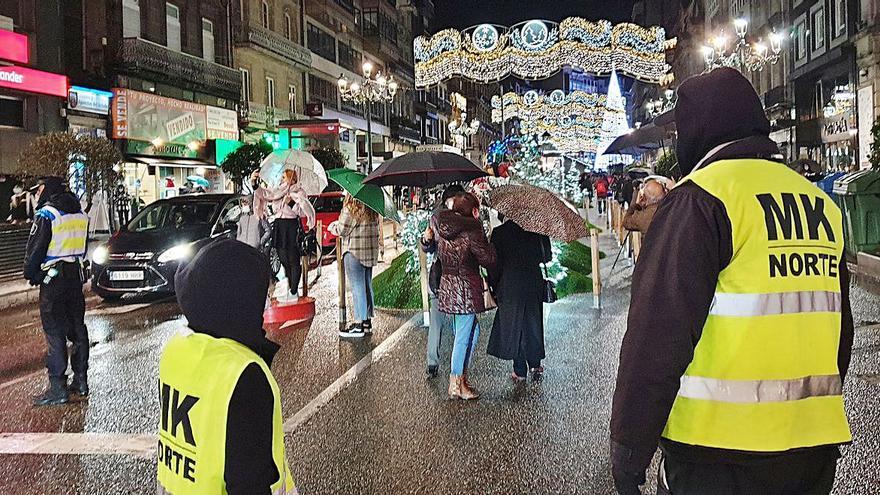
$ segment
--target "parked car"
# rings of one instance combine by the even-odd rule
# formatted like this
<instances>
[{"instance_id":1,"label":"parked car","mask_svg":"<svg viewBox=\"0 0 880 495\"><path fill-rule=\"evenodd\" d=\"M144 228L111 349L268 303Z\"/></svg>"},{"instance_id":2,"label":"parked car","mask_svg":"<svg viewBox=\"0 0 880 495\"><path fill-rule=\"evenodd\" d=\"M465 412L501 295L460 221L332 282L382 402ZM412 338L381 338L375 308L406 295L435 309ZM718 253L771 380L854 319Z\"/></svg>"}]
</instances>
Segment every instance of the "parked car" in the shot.
<instances>
[{"instance_id":1,"label":"parked car","mask_svg":"<svg viewBox=\"0 0 880 495\"><path fill-rule=\"evenodd\" d=\"M309 196L316 213L316 225L319 220L322 226L322 231L320 234L320 242L322 247L325 252L332 250L335 245L336 236L329 232L327 228L330 224L338 219L342 210L344 197L343 192L339 191L326 191L318 195ZM303 219L304 229L306 220Z\"/></svg>"},{"instance_id":2,"label":"parked car","mask_svg":"<svg viewBox=\"0 0 880 495\"><path fill-rule=\"evenodd\" d=\"M174 276L178 266L186 263L204 246L221 239L235 236L238 220L241 214L240 196L233 194L194 194L159 200L145 207L132 220L105 243L95 249L92 255L92 291L105 300L117 299L127 293L174 293Z\"/></svg>"}]
</instances>

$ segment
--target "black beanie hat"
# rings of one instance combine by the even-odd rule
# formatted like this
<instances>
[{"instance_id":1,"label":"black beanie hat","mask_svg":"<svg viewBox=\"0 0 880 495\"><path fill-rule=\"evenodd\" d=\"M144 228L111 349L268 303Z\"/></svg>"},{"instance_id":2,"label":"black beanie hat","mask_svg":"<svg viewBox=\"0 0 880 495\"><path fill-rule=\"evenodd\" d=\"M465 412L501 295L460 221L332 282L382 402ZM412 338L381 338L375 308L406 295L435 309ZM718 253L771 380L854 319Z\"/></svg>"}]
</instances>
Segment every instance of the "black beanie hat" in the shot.
<instances>
[{"instance_id":1,"label":"black beanie hat","mask_svg":"<svg viewBox=\"0 0 880 495\"><path fill-rule=\"evenodd\" d=\"M718 68L708 73L686 79L677 89L677 101L673 113L655 118L656 125L663 125L674 119L678 135L676 149L679 166L683 174L688 174L707 153L721 144L755 136L769 136L770 124L765 115L761 101L751 84L740 72L732 68Z\"/></svg>"},{"instance_id":2,"label":"black beanie hat","mask_svg":"<svg viewBox=\"0 0 880 495\"><path fill-rule=\"evenodd\" d=\"M221 338L230 338L258 351L266 341L263 329L263 314L271 275L268 260L261 252L246 244L233 239L225 239L213 243L200 250L189 263L180 267L175 275L175 289L178 302L192 330Z\"/></svg>"}]
</instances>

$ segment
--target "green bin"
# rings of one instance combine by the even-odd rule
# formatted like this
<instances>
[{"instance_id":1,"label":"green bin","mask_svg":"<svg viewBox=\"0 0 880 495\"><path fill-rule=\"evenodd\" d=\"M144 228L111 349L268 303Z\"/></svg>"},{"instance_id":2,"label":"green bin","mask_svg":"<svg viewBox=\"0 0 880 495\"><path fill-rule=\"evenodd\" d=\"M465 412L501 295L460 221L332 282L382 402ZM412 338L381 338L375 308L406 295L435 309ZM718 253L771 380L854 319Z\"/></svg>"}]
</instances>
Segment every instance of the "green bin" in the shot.
<instances>
[{"instance_id":1,"label":"green bin","mask_svg":"<svg viewBox=\"0 0 880 495\"><path fill-rule=\"evenodd\" d=\"M871 170L863 170L858 172L851 173L838 179L834 184L834 193L840 196L843 214L845 235L845 248L854 257L859 251L874 252L880 250L880 172Z\"/></svg>"}]
</instances>

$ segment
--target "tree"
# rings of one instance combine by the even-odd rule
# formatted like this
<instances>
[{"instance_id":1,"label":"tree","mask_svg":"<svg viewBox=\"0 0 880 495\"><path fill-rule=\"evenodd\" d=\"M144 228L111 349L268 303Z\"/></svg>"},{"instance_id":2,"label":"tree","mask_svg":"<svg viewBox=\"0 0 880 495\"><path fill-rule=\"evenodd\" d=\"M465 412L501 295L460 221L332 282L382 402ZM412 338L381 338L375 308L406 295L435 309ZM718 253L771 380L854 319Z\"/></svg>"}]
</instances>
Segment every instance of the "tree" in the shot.
<instances>
[{"instance_id":1,"label":"tree","mask_svg":"<svg viewBox=\"0 0 880 495\"><path fill-rule=\"evenodd\" d=\"M54 132L36 138L23 149L19 157L15 174L27 178L54 176L67 178L73 190L81 200L86 199L86 213L91 209L93 196L101 190L107 195L119 179L119 175L115 168L122 160L122 156L118 149L107 139L88 136L78 136L62 132Z\"/></svg>"},{"instance_id":2,"label":"tree","mask_svg":"<svg viewBox=\"0 0 880 495\"><path fill-rule=\"evenodd\" d=\"M653 170L655 174L675 179L676 181L680 179L682 175L678 163L676 154L674 149L669 149L662 154L658 159Z\"/></svg>"},{"instance_id":3,"label":"tree","mask_svg":"<svg viewBox=\"0 0 880 495\"><path fill-rule=\"evenodd\" d=\"M329 170L337 168L342 168L346 166L347 158L341 151L335 148L324 147L319 149L311 150L310 152L314 158L320 162L325 170Z\"/></svg>"},{"instance_id":4,"label":"tree","mask_svg":"<svg viewBox=\"0 0 880 495\"><path fill-rule=\"evenodd\" d=\"M259 168L264 158L273 152L273 147L265 141L261 140L254 143L244 144L233 152L228 155L220 165L220 169L224 172L234 185L236 191L240 191L244 183L250 176L253 171Z\"/></svg>"}]
</instances>

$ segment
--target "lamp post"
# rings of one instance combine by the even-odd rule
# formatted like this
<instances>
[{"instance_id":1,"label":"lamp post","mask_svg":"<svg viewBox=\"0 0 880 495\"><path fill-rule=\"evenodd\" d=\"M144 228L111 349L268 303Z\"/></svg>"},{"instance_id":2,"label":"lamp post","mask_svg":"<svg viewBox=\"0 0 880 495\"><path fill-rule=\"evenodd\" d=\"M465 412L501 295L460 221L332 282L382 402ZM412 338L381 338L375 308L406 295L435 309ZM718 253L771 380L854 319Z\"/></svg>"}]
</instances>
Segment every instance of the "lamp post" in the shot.
<instances>
[{"instance_id":1,"label":"lamp post","mask_svg":"<svg viewBox=\"0 0 880 495\"><path fill-rule=\"evenodd\" d=\"M756 43L750 44L747 39L748 21L742 17L734 20L733 25L737 38L732 50L728 52L728 38L723 32L715 36L701 49L703 54L707 72L719 67L731 67L743 72L747 71L756 72L763 70L767 65L772 65L778 62L782 48L783 35L774 31L769 34L769 47L760 37Z\"/></svg>"},{"instance_id":2,"label":"lamp post","mask_svg":"<svg viewBox=\"0 0 880 495\"><path fill-rule=\"evenodd\" d=\"M647 117L652 119L661 114L673 109L676 101L675 96L675 91L669 87L663 93L663 98L660 98L648 100L645 104Z\"/></svg>"},{"instance_id":3,"label":"lamp post","mask_svg":"<svg viewBox=\"0 0 880 495\"><path fill-rule=\"evenodd\" d=\"M461 139L462 145L461 147L463 150L466 144L467 137L475 135L478 131L480 126L480 121L476 119L472 119L470 123L466 123L467 117L467 111L461 111L460 120L454 120L449 122L448 127L450 133L453 137L454 142L458 142L457 138Z\"/></svg>"},{"instance_id":4,"label":"lamp post","mask_svg":"<svg viewBox=\"0 0 880 495\"><path fill-rule=\"evenodd\" d=\"M381 102L386 103L392 101L398 90L398 85L392 76L386 77L378 70L374 75L372 62L367 61L362 64L363 78L361 82L351 82L343 74L338 81L338 86L342 99L363 105L365 118L367 125L367 149L368 163L366 173L372 172L373 162L371 120L371 104Z\"/></svg>"}]
</instances>

